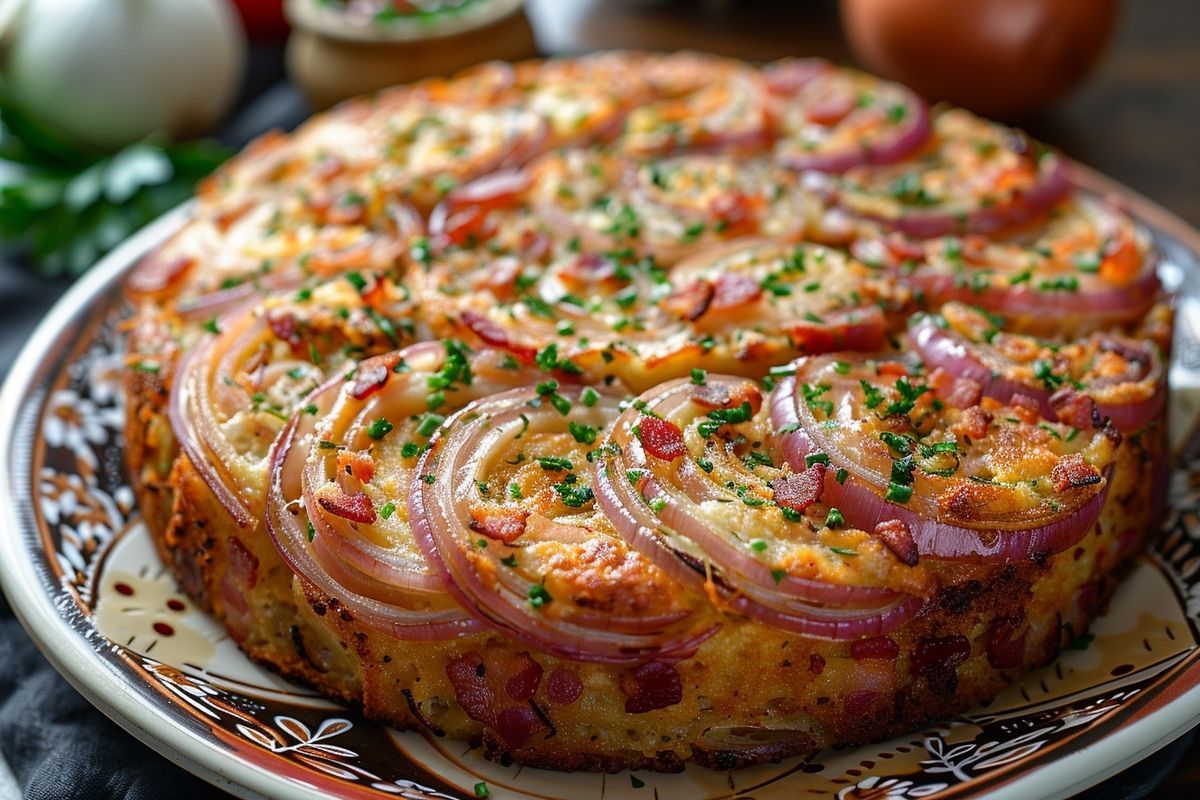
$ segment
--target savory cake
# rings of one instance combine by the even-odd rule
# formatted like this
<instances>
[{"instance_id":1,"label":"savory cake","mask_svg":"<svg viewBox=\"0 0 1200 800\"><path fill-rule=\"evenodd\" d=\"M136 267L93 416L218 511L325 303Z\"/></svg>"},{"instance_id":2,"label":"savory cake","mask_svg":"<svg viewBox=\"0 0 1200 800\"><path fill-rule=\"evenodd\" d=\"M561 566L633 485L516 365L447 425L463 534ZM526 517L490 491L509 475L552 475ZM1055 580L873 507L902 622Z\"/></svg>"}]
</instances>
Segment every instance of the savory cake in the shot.
<instances>
[{"instance_id":1,"label":"savory cake","mask_svg":"<svg viewBox=\"0 0 1200 800\"><path fill-rule=\"evenodd\" d=\"M985 700L1084 632L1159 519L1165 481L1165 369L1172 320L1147 237L1117 206L1073 188L1066 160L1021 133L953 108L930 109L907 88L811 59L756 66L710 55L618 53L514 64L495 63L343 104L289 135L267 134L201 186L192 219L129 276L127 454L141 508L162 556L189 595L220 617L248 656L399 727L478 743L495 759L558 769L680 769L688 760L722 770L895 735Z\"/></svg>"}]
</instances>

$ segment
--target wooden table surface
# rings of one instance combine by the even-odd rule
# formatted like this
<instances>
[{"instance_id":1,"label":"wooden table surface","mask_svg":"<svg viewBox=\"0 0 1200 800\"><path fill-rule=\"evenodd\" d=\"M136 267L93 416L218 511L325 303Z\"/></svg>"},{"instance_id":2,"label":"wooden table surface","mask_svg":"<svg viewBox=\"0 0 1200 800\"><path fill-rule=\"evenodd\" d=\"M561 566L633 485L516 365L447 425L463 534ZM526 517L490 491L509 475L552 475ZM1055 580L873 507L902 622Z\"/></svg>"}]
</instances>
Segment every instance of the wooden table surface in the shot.
<instances>
[{"instance_id":1,"label":"wooden table surface","mask_svg":"<svg viewBox=\"0 0 1200 800\"><path fill-rule=\"evenodd\" d=\"M1200 0L1127 0L1110 50L1087 81L1053 111L1020 123L1037 137L1126 184L1200 228ZM766 60L792 55L822 56L847 65L855 63L840 32L836 0L529 0L529 10L543 52L568 53L604 48L639 47L658 49L694 48L755 60Z\"/></svg>"},{"instance_id":2,"label":"wooden table surface","mask_svg":"<svg viewBox=\"0 0 1200 800\"><path fill-rule=\"evenodd\" d=\"M1113 177L1169 209L1194 226L1200 227L1200 0L1126 0L1110 50L1087 80L1056 108L1036 118L1014 122L1069 155ZM822 56L844 64L855 64L841 33L836 0L529 0L529 10L542 51L555 54L624 47L659 49L693 48L754 60L767 60L787 56ZM1200 739L1152 795L1157 800L1193 800L1200 795ZM1086 794L1098 797L1115 796L1109 784Z\"/></svg>"}]
</instances>

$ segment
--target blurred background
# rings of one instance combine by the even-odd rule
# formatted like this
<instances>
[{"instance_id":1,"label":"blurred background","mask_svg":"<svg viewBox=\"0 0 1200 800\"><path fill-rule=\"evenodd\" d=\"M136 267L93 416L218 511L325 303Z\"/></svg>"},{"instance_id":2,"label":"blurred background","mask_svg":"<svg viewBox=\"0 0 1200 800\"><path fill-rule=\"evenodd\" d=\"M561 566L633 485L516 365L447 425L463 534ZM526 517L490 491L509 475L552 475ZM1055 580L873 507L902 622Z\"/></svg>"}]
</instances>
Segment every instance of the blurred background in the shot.
<instances>
[{"instance_id":1,"label":"blurred background","mask_svg":"<svg viewBox=\"0 0 1200 800\"><path fill-rule=\"evenodd\" d=\"M931 100L949 100L1013 124L1149 197L1193 225L1200 225L1200 2L1194 0L716 0L255 0L0 0L0 251L0 378L32 328L74 278L136 228L189 195L195 181L267 128L290 128L341 97L429 74L445 73L485 58L567 54L607 48L698 49L762 62L786 56L820 56L907 82ZM1200 782L1200 748L1185 742L1093 791L1095 797L1194 797ZM105 772L143 759L187 787L195 781L133 742L50 672L46 685L70 697L67 732L75 741L105 741ZM0 663L0 753L11 759L12 709L4 705L32 671L49 671L0 601L0 653L14 654ZM8 763L0 756L0 795L5 797L49 761ZM89 786L85 758L79 786Z\"/></svg>"}]
</instances>

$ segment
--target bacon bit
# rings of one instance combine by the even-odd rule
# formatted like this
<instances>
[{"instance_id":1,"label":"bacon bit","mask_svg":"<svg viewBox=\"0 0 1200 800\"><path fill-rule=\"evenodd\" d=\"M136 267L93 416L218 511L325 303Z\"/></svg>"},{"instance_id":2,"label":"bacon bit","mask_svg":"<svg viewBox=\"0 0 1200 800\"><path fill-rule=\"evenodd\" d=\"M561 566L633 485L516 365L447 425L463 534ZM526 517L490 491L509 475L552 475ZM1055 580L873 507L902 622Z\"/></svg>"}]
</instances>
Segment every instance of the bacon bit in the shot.
<instances>
[{"instance_id":1,"label":"bacon bit","mask_svg":"<svg viewBox=\"0 0 1200 800\"><path fill-rule=\"evenodd\" d=\"M534 230L527 230L522 232L518 247L519 251L526 261L539 262L548 254L552 243L548 235Z\"/></svg>"},{"instance_id":2,"label":"bacon bit","mask_svg":"<svg viewBox=\"0 0 1200 800\"><path fill-rule=\"evenodd\" d=\"M513 298L516 281L521 272L522 266L519 260L510 256L498 258L491 263L480 283L498 297L504 299Z\"/></svg>"},{"instance_id":3,"label":"bacon bit","mask_svg":"<svg viewBox=\"0 0 1200 800\"><path fill-rule=\"evenodd\" d=\"M670 421L650 416L644 416L638 421L639 432L638 437L647 453L659 459L671 462L687 453L682 434L679 428Z\"/></svg>"},{"instance_id":4,"label":"bacon bit","mask_svg":"<svg viewBox=\"0 0 1200 800\"><path fill-rule=\"evenodd\" d=\"M1006 619L997 619L990 625L987 637L987 655L989 664L995 669L1013 669L1021 666L1024 661L1027 630L1023 629L1018 633L1016 623Z\"/></svg>"},{"instance_id":5,"label":"bacon bit","mask_svg":"<svg viewBox=\"0 0 1200 800\"><path fill-rule=\"evenodd\" d=\"M773 499L776 504L798 511L803 511L819 500L823 492L826 469L826 464L816 463L800 473L792 473L773 480L768 484L773 491Z\"/></svg>"},{"instance_id":6,"label":"bacon bit","mask_svg":"<svg viewBox=\"0 0 1200 800\"><path fill-rule=\"evenodd\" d=\"M749 234L755 226L754 215L754 208L760 204L743 192L738 191L716 196L711 205L711 209L716 219L724 223L725 227L723 233L726 238Z\"/></svg>"},{"instance_id":7,"label":"bacon bit","mask_svg":"<svg viewBox=\"0 0 1200 800\"><path fill-rule=\"evenodd\" d=\"M355 400L362 400L380 390L387 382L391 373L389 366L383 360L371 359L360 364L353 380L349 387L349 392Z\"/></svg>"},{"instance_id":8,"label":"bacon bit","mask_svg":"<svg viewBox=\"0 0 1200 800\"><path fill-rule=\"evenodd\" d=\"M337 458L338 471L345 471L360 482L367 483L373 479L375 470L375 461L368 453L357 451L351 451L343 449L338 451Z\"/></svg>"},{"instance_id":9,"label":"bacon bit","mask_svg":"<svg viewBox=\"0 0 1200 800\"><path fill-rule=\"evenodd\" d=\"M844 711L851 717L861 717L875 705L880 694L875 690L863 689L849 692L843 700Z\"/></svg>"},{"instance_id":10,"label":"bacon bit","mask_svg":"<svg viewBox=\"0 0 1200 800\"><path fill-rule=\"evenodd\" d=\"M712 301L709 308L717 312L750 304L756 301L764 293L761 284L751 276L740 273L722 273L715 282Z\"/></svg>"},{"instance_id":11,"label":"bacon bit","mask_svg":"<svg viewBox=\"0 0 1200 800\"><path fill-rule=\"evenodd\" d=\"M913 670L928 677L927 673L937 670L954 668L968 659L971 654L971 643L964 635L954 634L946 637L928 637L921 640L912 656L910 664Z\"/></svg>"},{"instance_id":12,"label":"bacon bit","mask_svg":"<svg viewBox=\"0 0 1200 800\"><path fill-rule=\"evenodd\" d=\"M516 670L505 682L505 692L511 699L522 702L531 699L535 694L542 680L543 668L526 651L515 656L513 665Z\"/></svg>"},{"instance_id":13,"label":"bacon bit","mask_svg":"<svg viewBox=\"0 0 1200 800\"><path fill-rule=\"evenodd\" d=\"M894 555L903 563L909 566L916 566L919 560L918 549L909 526L901 520L894 519L881 522L875 527L873 532Z\"/></svg>"},{"instance_id":14,"label":"bacon bit","mask_svg":"<svg viewBox=\"0 0 1200 800\"><path fill-rule=\"evenodd\" d=\"M709 281L697 280L690 284L676 289L660 301L659 306L666 313L687 321L694 321L704 314L712 301L714 293L714 287Z\"/></svg>"},{"instance_id":15,"label":"bacon bit","mask_svg":"<svg viewBox=\"0 0 1200 800\"><path fill-rule=\"evenodd\" d=\"M141 260L126 281L126 289L136 294L151 294L164 291L185 275L196 262L191 258L183 256L172 258L165 258L156 251Z\"/></svg>"},{"instance_id":16,"label":"bacon bit","mask_svg":"<svg viewBox=\"0 0 1200 800\"><path fill-rule=\"evenodd\" d=\"M908 367L900 362L894 361L883 361L877 365L877 372L880 377L897 378L903 377L907 379L909 372Z\"/></svg>"},{"instance_id":17,"label":"bacon bit","mask_svg":"<svg viewBox=\"0 0 1200 800\"><path fill-rule=\"evenodd\" d=\"M562 705L571 705L582 695L583 685L575 671L559 667L552 671L547 680L545 695L552 702Z\"/></svg>"},{"instance_id":18,"label":"bacon bit","mask_svg":"<svg viewBox=\"0 0 1200 800\"><path fill-rule=\"evenodd\" d=\"M1078 488L1100 483L1103 479L1099 470L1095 466L1085 462L1081 454L1075 453L1063 457L1054 467L1051 472L1051 480L1056 492L1063 492L1070 488Z\"/></svg>"},{"instance_id":19,"label":"bacon bit","mask_svg":"<svg viewBox=\"0 0 1200 800\"><path fill-rule=\"evenodd\" d=\"M500 737L511 746L518 747L530 739L544 725L536 713L530 706L512 706L501 711L497 714L493 728Z\"/></svg>"},{"instance_id":20,"label":"bacon bit","mask_svg":"<svg viewBox=\"0 0 1200 800\"><path fill-rule=\"evenodd\" d=\"M227 538L228 550L229 574L233 576L244 589L251 589L257 584L259 561L256 556L250 552L239 538L231 536Z\"/></svg>"},{"instance_id":21,"label":"bacon bit","mask_svg":"<svg viewBox=\"0 0 1200 800\"><path fill-rule=\"evenodd\" d=\"M471 310L461 312L461 320L463 324L485 343L510 352L523 363L532 364L536 357L537 352L536 348L513 341L507 330L484 315Z\"/></svg>"},{"instance_id":22,"label":"bacon bit","mask_svg":"<svg viewBox=\"0 0 1200 800\"><path fill-rule=\"evenodd\" d=\"M958 422L954 423L949 429L957 435L969 437L975 441L986 437L993 421L993 415L978 405L964 410Z\"/></svg>"},{"instance_id":23,"label":"bacon bit","mask_svg":"<svg viewBox=\"0 0 1200 800\"><path fill-rule=\"evenodd\" d=\"M245 202L240 205L217 214L214 218L214 225L222 232L226 232L234 224L249 212L254 207L254 203L250 202Z\"/></svg>"},{"instance_id":24,"label":"bacon bit","mask_svg":"<svg viewBox=\"0 0 1200 800\"><path fill-rule=\"evenodd\" d=\"M1073 427L1083 430L1094 428L1100 428L1102 424L1099 411L1091 397L1076 390L1072 387L1063 387L1055 392L1050 396L1049 401L1060 421Z\"/></svg>"},{"instance_id":25,"label":"bacon bit","mask_svg":"<svg viewBox=\"0 0 1200 800\"><path fill-rule=\"evenodd\" d=\"M1013 395L1009 402L1014 415L1024 423L1030 425L1036 424L1040 418L1040 406L1038 401L1026 395L1017 393Z\"/></svg>"},{"instance_id":26,"label":"bacon bit","mask_svg":"<svg viewBox=\"0 0 1200 800\"><path fill-rule=\"evenodd\" d=\"M352 495L347 494L335 483L325 483L315 493L318 504L326 511L336 516L355 522L366 524L373 524L376 520L376 512L371 500L365 492L359 492Z\"/></svg>"},{"instance_id":27,"label":"bacon bit","mask_svg":"<svg viewBox=\"0 0 1200 800\"><path fill-rule=\"evenodd\" d=\"M955 516L963 520L971 520L978 517L982 508L986 506L988 499L988 487L972 482L964 482L954 488L947 491L938 498L939 508L944 512Z\"/></svg>"},{"instance_id":28,"label":"bacon bit","mask_svg":"<svg viewBox=\"0 0 1200 800\"><path fill-rule=\"evenodd\" d=\"M855 660L877 659L886 660L893 660L898 657L900 650L899 646L892 638L885 636L880 636L871 638L858 640L853 642L850 649L851 657Z\"/></svg>"},{"instance_id":29,"label":"bacon bit","mask_svg":"<svg viewBox=\"0 0 1200 800\"><path fill-rule=\"evenodd\" d=\"M429 228L433 246L437 249L442 249L452 244L462 246L470 239L485 240L494 233L494 225L490 223L486 212L478 206L469 206L461 210L453 211L443 202L436 206L430 217Z\"/></svg>"},{"instance_id":30,"label":"bacon bit","mask_svg":"<svg viewBox=\"0 0 1200 800\"><path fill-rule=\"evenodd\" d=\"M976 234L972 234L962 237L960 250L962 259L968 263L977 264L984 264L987 260L987 249L990 243L986 237Z\"/></svg>"},{"instance_id":31,"label":"bacon bit","mask_svg":"<svg viewBox=\"0 0 1200 800\"><path fill-rule=\"evenodd\" d=\"M976 381L968 378L954 376L941 368L937 368L930 373L928 382L936 394L944 403L953 408L964 409L977 405L982 395L982 385Z\"/></svg>"},{"instance_id":32,"label":"bacon bit","mask_svg":"<svg viewBox=\"0 0 1200 800\"><path fill-rule=\"evenodd\" d=\"M851 113L856 108L856 97L848 91L838 91L816 99L805 107L805 116L809 122L817 125L828 126L835 125Z\"/></svg>"},{"instance_id":33,"label":"bacon bit","mask_svg":"<svg viewBox=\"0 0 1200 800\"><path fill-rule=\"evenodd\" d=\"M610 259L595 253L583 253L574 257L563 267L561 274L567 280L577 285L593 285L612 278L615 274L615 267Z\"/></svg>"},{"instance_id":34,"label":"bacon bit","mask_svg":"<svg viewBox=\"0 0 1200 800\"><path fill-rule=\"evenodd\" d=\"M628 671L622 672L620 676L620 686L627 699L624 706L626 713L637 714L668 707L680 703L683 697L682 682L679 674L674 666L660 662L650 662Z\"/></svg>"},{"instance_id":35,"label":"bacon bit","mask_svg":"<svg viewBox=\"0 0 1200 800\"><path fill-rule=\"evenodd\" d=\"M341 174L345 171L346 167L342 160L332 156L327 156L317 160L312 168L315 176L324 181L329 180Z\"/></svg>"},{"instance_id":36,"label":"bacon bit","mask_svg":"<svg viewBox=\"0 0 1200 800\"><path fill-rule=\"evenodd\" d=\"M1106 245L1103 258L1100 265L1099 277L1108 283L1122 285L1127 283L1135 277L1142 267L1143 261L1140 253L1132 241L1126 238L1117 238L1112 240Z\"/></svg>"},{"instance_id":37,"label":"bacon bit","mask_svg":"<svg viewBox=\"0 0 1200 800\"><path fill-rule=\"evenodd\" d=\"M815 653L810 654L809 665L809 672L814 675L821 675L826 665L826 660L820 654Z\"/></svg>"},{"instance_id":38,"label":"bacon bit","mask_svg":"<svg viewBox=\"0 0 1200 800\"><path fill-rule=\"evenodd\" d=\"M469 652L447 664L446 669L447 676L455 691L455 698L468 716L477 721L487 724L492 720L493 713L494 694L486 681L487 672L481 656L474 652Z\"/></svg>"},{"instance_id":39,"label":"bacon bit","mask_svg":"<svg viewBox=\"0 0 1200 800\"><path fill-rule=\"evenodd\" d=\"M473 508L469 511L471 516L470 529L490 538L510 545L525 533L528 512L523 511L496 510L484 508Z\"/></svg>"},{"instance_id":40,"label":"bacon bit","mask_svg":"<svg viewBox=\"0 0 1200 800\"><path fill-rule=\"evenodd\" d=\"M711 383L706 383L702 385L695 385L691 388L690 399L697 404L703 407L713 409L731 407L732 396L728 388L723 384Z\"/></svg>"},{"instance_id":41,"label":"bacon bit","mask_svg":"<svg viewBox=\"0 0 1200 800\"><path fill-rule=\"evenodd\" d=\"M920 261L924 260L925 254L924 243L907 237L899 233L894 233L887 238L884 243L888 251L895 256L898 261Z\"/></svg>"},{"instance_id":42,"label":"bacon bit","mask_svg":"<svg viewBox=\"0 0 1200 800\"><path fill-rule=\"evenodd\" d=\"M497 689L497 681L503 680L503 673L510 672L509 681L529 668L529 663L537 664L526 653L514 660L515 671L496 669L486 663L478 653L473 651L447 663L446 674L454 690L456 700L470 718L491 728L511 747L520 747L538 731L546 728L545 724L530 705L520 704L504 706L504 695ZM515 688L522 693L528 687L519 680Z\"/></svg>"},{"instance_id":43,"label":"bacon bit","mask_svg":"<svg viewBox=\"0 0 1200 800\"><path fill-rule=\"evenodd\" d=\"M303 342L299 332L299 326L295 316L289 312L273 309L267 313L266 321L273 334L279 339L294 348Z\"/></svg>"}]
</instances>

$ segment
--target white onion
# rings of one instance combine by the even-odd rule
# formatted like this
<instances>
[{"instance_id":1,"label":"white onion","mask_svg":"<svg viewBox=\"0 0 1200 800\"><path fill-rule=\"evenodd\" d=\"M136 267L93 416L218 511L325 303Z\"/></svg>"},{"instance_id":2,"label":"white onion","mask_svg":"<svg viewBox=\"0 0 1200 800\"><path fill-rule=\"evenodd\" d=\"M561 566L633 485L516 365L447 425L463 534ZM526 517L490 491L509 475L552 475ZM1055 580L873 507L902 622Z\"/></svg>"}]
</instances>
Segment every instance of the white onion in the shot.
<instances>
[{"instance_id":1,"label":"white onion","mask_svg":"<svg viewBox=\"0 0 1200 800\"><path fill-rule=\"evenodd\" d=\"M203 133L230 108L244 70L245 46L243 33L231 5L221 0L5 0L13 6L0 19L0 42L6 43L2 69L5 93L24 111L82 143L114 150L159 131L177 137Z\"/></svg>"}]
</instances>

